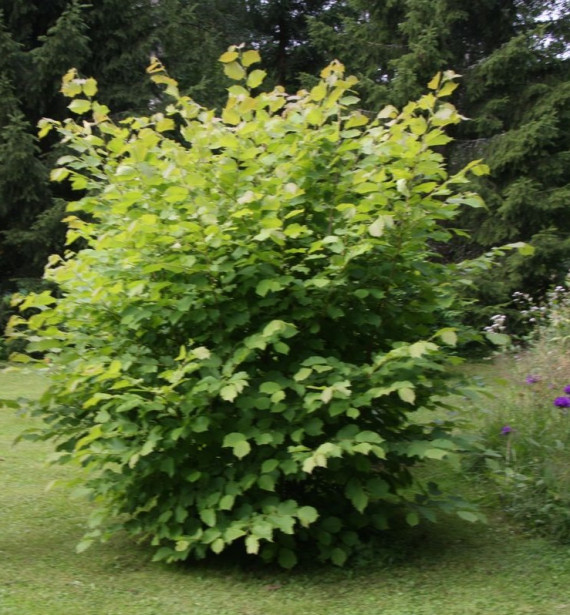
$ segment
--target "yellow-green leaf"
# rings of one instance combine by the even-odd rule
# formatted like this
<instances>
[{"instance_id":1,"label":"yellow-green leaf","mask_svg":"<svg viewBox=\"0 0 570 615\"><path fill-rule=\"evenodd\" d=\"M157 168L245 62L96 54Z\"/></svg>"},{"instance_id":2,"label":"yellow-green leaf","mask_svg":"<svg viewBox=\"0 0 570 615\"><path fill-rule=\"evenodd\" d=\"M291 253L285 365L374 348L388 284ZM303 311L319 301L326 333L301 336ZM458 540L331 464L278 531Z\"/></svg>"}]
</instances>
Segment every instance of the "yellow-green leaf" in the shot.
<instances>
[{"instance_id":1,"label":"yellow-green leaf","mask_svg":"<svg viewBox=\"0 0 570 615\"><path fill-rule=\"evenodd\" d=\"M248 75L247 82L247 86L251 88L255 88L259 86L263 81L267 74L266 71L257 69L253 71Z\"/></svg>"},{"instance_id":2,"label":"yellow-green leaf","mask_svg":"<svg viewBox=\"0 0 570 615\"><path fill-rule=\"evenodd\" d=\"M261 59L259 52L256 50L249 50L244 52L241 59L243 66L247 67L255 63L260 63ZM256 86L251 86L254 87Z\"/></svg>"},{"instance_id":3,"label":"yellow-green leaf","mask_svg":"<svg viewBox=\"0 0 570 615\"><path fill-rule=\"evenodd\" d=\"M244 441L237 442L233 448L233 454L240 459L247 455L251 450L251 445L246 440L242 440Z\"/></svg>"},{"instance_id":4,"label":"yellow-green leaf","mask_svg":"<svg viewBox=\"0 0 570 615\"><path fill-rule=\"evenodd\" d=\"M175 124L173 120L169 118L164 118L160 120L159 120L156 125L156 130L159 132L164 132L170 130L174 130L175 126Z\"/></svg>"},{"instance_id":5,"label":"yellow-green leaf","mask_svg":"<svg viewBox=\"0 0 570 615\"><path fill-rule=\"evenodd\" d=\"M44 118L38 122L39 132L38 131L38 136L40 139L44 137L51 131L53 127L52 123L47 120Z\"/></svg>"},{"instance_id":6,"label":"yellow-green leaf","mask_svg":"<svg viewBox=\"0 0 570 615\"><path fill-rule=\"evenodd\" d=\"M322 100L326 95L326 85L324 82L320 82L320 83L312 88L310 92L310 96L311 100L318 102Z\"/></svg>"},{"instance_id":7,"label":"yellow-green leaf","mask_svg":"<svg viewBox=\"0 0 570 615\"><path fill-rule=\"evenodd\" d=\"M220 56L219 61L223 63L230 63L236 61L239 56L238 52L234 51L228 51L226 52Z\"/></svg>"},{"instance_id":8,"label":"yellow-green leaf","mask_svg":"<svg viewBox=\"0 0 570 615\"><path fill-rule=\"evenodd\" d=\"M226 123L231 125L235 125L240 124L241 118L238 112L232 109L225 108L222 113L222 120Z\"/></svg>"},{"instance_id":9,"label":"yellow-green leaf","mask_svg":"<svg viewBox=\"0 0 570 615\"><path fill-rule=\"evenodd\" d=\"M91 78L88 78L83 85L83 90L84 94L90 97L93 97L97 92L97 83L95 79Z\"/></svg>"},{"instance_id":10,"label":"yellow-green leaf","mask_svg":"<svg viewBox=\"0 0 570 615\"><path fill-rule=\"evenodd\" d=\"M67 106L71 111L77 114L83 114L87 112L91 109L92 105L90 101L83 99L75 99Z\"/></svg>"},{"instance_id":11,"label":"yellow-green leaf","mask_svg":"<svg viewBox=\"0 0 570 615\"><path fill-rule=\"evenodd\" d=\"M452 329L444 329L439 332L439 335L444 343L449 344L447 345L455 346L457 342L457 336L456 332Z\"/></svg>"},{"instance_id":12,"label":"yellow-green leaf","mask_svg":"<svg viewBox=\"0 0 570 615\"><path fill-rule=\"evenodd\" d=\"M54 168L50 173L50 180L55 182L62 181L68 177L70 173L69 169L63 168Z\"/></svg>"},{"instance_id":13,"label":"yellow-green leaf","mask_svg":"<svg viewBox=\"0 0 570 615\"><path fill-rule=\"evenodd\" d=\"M242 80L246 76L246 72L242 66L236 61L232 61L224 65L224 71L227 76L231 79L236 80Z\"/></svg>"},{"instance_id":14,"label":"yellow-green leaf","mask_svg":"<svg viewBox=\"0 0 570 615\"><path fill-rule=\"evenodd\" d=\"M442 97L450 95L458 86L458 84L454 82L450 81L447 81L441 88L438 93L439 96Z\"/></svg>"},{"instance_id":15,"label":"yellow-green leaf","mask_svg":"<svg viewBox=\"0 0 570 615\"><path fill-rule=\"evenodd\" d=\"M406 387L398 389L398 394L401 399L406 402L412 404L415 402L415 393L413 389Z\"/></svg>"},{"instance_id":16,"label":"yellow-green leaf","mask_svg":"<svg viewBox=\"0 0 570 615\"><path fill-rule=\"evenodd\" d=\"M439 86L441 80L441 76L442 76L441 72L438 72L430 81L427 85L428 88L436 91Z\"/></svg>"},{"instance_id":17,"label":"yellow-green leaf","mask_svg":"<svg viewBox=\"0 0 570 615\"><path fill-rule=\"evenodd\" d=\"M345 124L344 128L347 129L354 127L359 127L367 124L369 120L366 116L361 113L354 113Z\"/></svg>"}]
</instances>

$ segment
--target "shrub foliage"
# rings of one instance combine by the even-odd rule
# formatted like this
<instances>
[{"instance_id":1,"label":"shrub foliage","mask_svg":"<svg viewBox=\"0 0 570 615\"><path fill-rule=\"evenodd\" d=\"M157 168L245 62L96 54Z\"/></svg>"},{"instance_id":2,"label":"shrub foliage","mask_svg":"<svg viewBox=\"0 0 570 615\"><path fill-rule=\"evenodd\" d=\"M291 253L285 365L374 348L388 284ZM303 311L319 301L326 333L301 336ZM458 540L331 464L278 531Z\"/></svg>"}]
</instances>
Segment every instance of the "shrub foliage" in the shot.
<instances>
[{"instance_id":1,"label":"shrub foliage","mask_svg":"<svg viewBox=\"0 0 570 615\"><path fill-rule=\"evenodd\" d=\"M434 508L453 508L451 501L413 480L410 468L424 459L451 459L458 447L445 425L413 420L415 410L434 410L450 389L447 374L457 336L450 320L460 305L454 279L459 270L440 261L431 244L451 238L450 222L463 204L479 206L476 195L461 191L468 171L481 175L486 168L477 161L450 177L436 148L449 142L444 128L461 120L454 106L441 100L455 89L454 73L438 74L429 85L430 92L400 111L388 106L373 118L361 113L350 90L355 82L336 61L322 71L322 80L310 90L289 96L283 89L257 93L265 72L250 67L259 61L257 52L233 47L221 57L226 74L235 81L220 117L180 94L157 60L148 68L152 78L174 100L162 113L112 122L108 109L95 101L96 83L69 72L62 87L80 121L42 121L41 134L55 128L74 154L63 157L51 176L84 191L85 196L68 207L68 246L79 240L83 250L52 258L44 275L59 288L19 298L24 314L11 319L11 335L28 338L27 362L38 352L52 364L52 385L34 410L46 420L38 437L56 439L59 461L77 460L88 472L84 487L98 505L81 548L120 529L151 540L159 560L173 561L220 552L233 543L289 568L302 550L340 565L371 532L387 528L392 518L404 515L410 525L434 516ZM462 517L473 520L477 515L462 505L454 507Z\"/></svg>"}]
</instances>

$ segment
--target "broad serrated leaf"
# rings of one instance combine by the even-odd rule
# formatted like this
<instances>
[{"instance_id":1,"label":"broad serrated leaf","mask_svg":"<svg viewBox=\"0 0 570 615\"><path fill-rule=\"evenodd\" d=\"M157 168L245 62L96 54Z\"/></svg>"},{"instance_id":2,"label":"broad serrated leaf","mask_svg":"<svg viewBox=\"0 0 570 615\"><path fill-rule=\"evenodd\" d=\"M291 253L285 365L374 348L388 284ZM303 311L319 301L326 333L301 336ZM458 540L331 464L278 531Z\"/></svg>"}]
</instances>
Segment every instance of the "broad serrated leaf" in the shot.
<instances>
[{"instance_id":1,"label":"broad serrated leaf","mask_svg":"<svg viewBox=\"0 0 570 615\"><path fill-rule=\"evenodd\" d=\"M408 387L398 388L397 392L400 398L407 403L414 404L415 400L415 393L413 389Z\"/></svg>"},{"instance_id":2,"label":"broad serrated leaf","mask_svg":"<svg viewBox=\"0 0 570 615\"><path fill-rule=\"evenodd\" d=\"M97 92L97 81L93 78L87 78L82 86L84 94L89 97L94 97Z\"/></svg>"},{"instance_id":3,"label":"broad serrated leaf","mask_svg":"<svg viewBox=\"0 0 570 615\"><path fill-rule=\"evenodd\" d=\"M239 432L231 432L225 436L221 447L233 447L240 442L245 441L247 438L243 433Z\"/></svg>"},{"instance_id":4,"label":"broad serrated leaf","mask_svg":"<svg viewBox=\"0 0 570 615\"><path fill-rule=\"evenodd\" d=\"M218 504L218 508L221 510L231 510L233 506L235 500L235 496L233 495L224 495L220 500Z\"/></svg>"},{"instance_id":5,"label":"broad serrated leaf","mask_svg":"<svg viewBox=\"0 0 570 615\"><path fill-rule=\"evenodd\" d=\"M275 477L270 474L262 474L258 480L258 484L261 489L269 491L275 491Z\"/></svg>"},{"instance_id":6,"label":"broad serrated leaf","mask_svg":"<svg viewBox=\"0 0 570 615\"><path fill-rule=\"evenodd\" d=\"M439 89L438 94L439 97L443 97L448 96L455 91L455 90L458 86L458 84L452 81L448 81Z\"/></svg>"},{"instance_id":7,"label":"broad serrated leaf","mask_svg":"<svg viewBox=\"0 0 570 615\"><path fill-rule=\"evenodd\" d=\"M438 72L430 81L427 85L428 88L432 90L437 90L441 81L442 72Z\"/></svg>"},{"instance_id":8,"label":"broad serrated leaf","mask_svg":"<svg viewBox=\"0 0 570 615\"><path fill-rule=\"evenodd\" d=\"M243 52L241 60L243 66L247 67L255 63L261 62L261 56L257 50L248 50Z\"/></svg>"},{"instance_id":9,"label":"broad serrated leaf","mask_svg":"<svg viewBox=\"0 0 570 615\"><path fill-rule=\"evenodd\" d=\"M280 463L278 459L267 459L262 463L261 467L261 471L264 473L269 473L276 469L279 465L279 463Z\"/></svg>"},{"instance_id":10,"label":"broad serrated leaf","mask_svg":"<svg viewBox=\"0 0 570 615\"><path fill-rule=\"evenodd\" d=\"M343 566L347 559L347 553L342 549L338 547L332 549L330 556L332 563L338 566Z\"/></svg>"},{"instance_id":11,"label":"broad serrated leaf","mask_svg":"<svg viewBox=\"0 0 570 615\"><path fill-rule=\"evenodd\" d=\"M310 92L310 96L311 100L318 102L324 99L326 95L327 88L325 82L321 82L312 88Z\"/></svg>"},{"instance_id":12,"label":"broad serrated leaf","mask_svg":"<svg viewBox=\"0 0 570 615\"><path fill-rule=\"evenodd\" d=\"M316 509L310 506L305 506L300 508L299 508L296 514L300 522L304 527L308 527L312 523L316 521L319 515Z\"/></svg>"},{"instance_id":13,"label":"broad serrated leaf","mask_svg":"<svg viewBox=\"0 0 570 615\"><path fill-rule=\"evenodd\" d=\"M224 549L225 547L225 543L223 539L222 538L218 538L212 542L210 547L213 552L217 554L221 553Z\"/></svg>"},{"instance_id":14,"label":"broad serrated leaf","mask_svg":"<svg viewBox=\"0 0 570 615\"><path fill-rule=\"evenodd\" d=\"M241 80L245 78L246 72L244 68L236 61L232 61L224 64L224 72L230 79L237 80Z\"/></svg>"},{"instance_id":15,"label":"broad serrated leaf","mask_svg":"<svg viewBox=\"0 0 570 615\"><path fill-rule=\"evenodd\" d=\"M258 390L262 393L269 394L273 394L277 392L282 390L283 387L277 382L268 381L261 384Z\"/></svg>"},{"instance_id":16,"label":"broad serrated leaf","mask_svg":"<svg viewBox=\"0 0 570 615\"><path fill-rule=\"evenodd\" d=\"M223 63L229 63L233 62L239 58L239 53L235 51L231 50L233 51L227 51L224 53L219 57L219 61Z\"/></svg>"},{"instance_id":17,"label":"broad serrated leaf","mask_svg":"<svg viewBox=\"0 0 570 615\"><path fill-rule=\"evenodd\" d=\"M507 346L511 343L511 338L505 334L490 332L486 332L485 337L491 342L499 346Z\"/></svg>"},{"instance_id":18,"label":"broad serrated leaf","mask_svg":"<svg viewBox=\"0 0 570 615\"><path fill-rule=\"evenodd\" d=\"M203 509L199 511L199 516L203 523L210 527L214 527L216 524L216 512L212 509Z\"/></svg>"},{"instance_id":19,"label":"broad serrated leaf","mask_svg":"<svg viewBox=\"0 0 570 615\"><path fill-rule=\"evenodd\" d=\"M257 554L259 550L259 540L256 536L248 535L245 540L246 550L247 554Z\"/></svg>"},{"instance_id":20,"label":"broad serrated leaf","mask_svg":"<svg viewBox=\"0 0 570 615\"><path fill-rule=\"evenodd\" d=\"M67 106L71 111L79 115L84 114L91 110L93 104L89 100L81 99L75 99Z\"/></svg>"},{"instance_id":21,"label":"broad serrated leaf","mask_svg":"<svg viewBox=\"0 0 570 615\"><path fill-rule=\"evenodd\" d=\"M297 557L294 552L290 549L286 548L282 548L279 550L278 561L279 565L286 569L290 569L294 567L297 563Z\"/></svg>"},{"instance_id":22,"label":"broad serrated leaf","mask_svg":"<svg viewBox=\"0 0 570 615\"><path fill-rule=\"evenodd\" d=\"M406 521L410 527L414 527L418 525L419 523L419 515L415 512L411 512L406 515Z\"/></svg>"},{"instance_id":23,"label":"broad serrated leaf","mask_svg":"<svg viewBox=\"0 0 570 615\"><path fill-rule=\"evenodd\" d=\"M65 180L70 174L70 171L66 168L55 168L50 171L50 180L57 182Z\"/></svg>"},{"instance_id":24,"label":"broad serrated leaf","mask_svg":"<svg viewBox=\"0 0 570 615\"><path fill-rule=\"evenodd\" d=\"M245 535L245 531L238 527L234 527L230 526L229 528L225 530L224 535L226 542L232 542L237 539L242 537Z\"/></svg>"},{"instance_id":25,"label":"broad serrated leaf","mask_svg":"<svg viewBox=\"0 0 570 615\"><path fill-rule=\"evenodd\" d=\"M472 523L481 521L481 516L477 514L470 511L460 510L458 512L457 510L457 515L461 518Z\"/></svg>"},{"instance_id":26,"label":"broad serrated leaf","mask_svg":"<svg viewBox=\"0 0 570 615\"><path fill-rule=\"evenodd\" d=\"M253 71L248 75L246 83L249 88L255 88L259 86L264 80L267 74L266 71L257 69Z\"/></svg>"},{"instance_id":27,"label":"broad serrated leaf","mask_svg":"<svg viewBox=\"0 0 570 615\"><path fill-rule=\"evenodd\" d=\"M221 389L220 394L221 398L227 401L233 402L238 395L238 391L237 387L233 384L228 384Z\"/></svg>"},{"instance_id":28,"label":"broad serrated leaf","mask_svg":"<svg viewBox=\"0 0 570 615\"><path fill-rule=\"evenodd\" d=\"M457 335L454 329L443 329L438 332L439 337L441 338L443 342L451 346L455 346L457 342Z\"/></svg>"},{"instance_id":29,"label":"broad serrated leaf","mask_svg":"<svg viewBox=\"0 0 570 615\"><path fill-rule=\"evenodd\" d=\"M233 447L233 451L234 455L240 459L246 456L251 450L251 445L246 440L239 442Z\"/></svg>"}]
</instances>

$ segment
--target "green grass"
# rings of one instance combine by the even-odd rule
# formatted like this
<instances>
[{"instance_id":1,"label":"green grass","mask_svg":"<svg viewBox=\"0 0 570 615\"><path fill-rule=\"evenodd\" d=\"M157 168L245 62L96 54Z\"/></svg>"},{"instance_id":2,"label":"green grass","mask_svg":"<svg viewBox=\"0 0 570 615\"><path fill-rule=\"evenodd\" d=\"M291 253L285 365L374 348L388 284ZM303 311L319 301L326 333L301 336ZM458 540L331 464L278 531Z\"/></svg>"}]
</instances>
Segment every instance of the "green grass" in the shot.
<instances>
[{"instance_id":1,"label":"green grass","mask_svg":"<svg viewBox=\"0 0 570 615\"><path fill-rule=\"evenodd\" d=\"M520 533L495 514L487 527L451 520L441 525L416 528L403 540L401 554L394 547L382 553L370 554L351 568L316 567L288 572L222 560L171 568L150 562L150 552L122 537L77 555L73 549L82 534L89 507L84 501L71 499L65 488L44 489L49 482L73 477L73 468L44 465L44 459L50 451L50 445L24 442L12 447L12 440L31 420L17 415L13 410L0 409L0 553L0 614L5 615L340 615L570 615L570 550ZM0 372L0 397L15 397L22 394L37 395L46 382L36 375Z\"/></svg>"}]
</instances>

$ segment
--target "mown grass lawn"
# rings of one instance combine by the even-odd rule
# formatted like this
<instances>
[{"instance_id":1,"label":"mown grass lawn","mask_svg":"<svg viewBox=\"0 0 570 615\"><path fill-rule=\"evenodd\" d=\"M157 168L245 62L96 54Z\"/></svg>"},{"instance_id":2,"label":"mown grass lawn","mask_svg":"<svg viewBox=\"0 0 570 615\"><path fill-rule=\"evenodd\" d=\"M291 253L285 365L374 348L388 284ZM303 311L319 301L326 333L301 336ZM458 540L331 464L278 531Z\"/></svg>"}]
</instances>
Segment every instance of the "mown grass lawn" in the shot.
<instances>
[{"instance_id":1,"label":"mown grass lawn","mask_svg":"<svg viewBox=\"0 0 570 615\"><path fill-rule=\"evenodd\" d=\"M449 520L437 526L417 528L401 541L401 547L363 556L354 566L343 569L319 567L288 572L220 559L176 568L150 562L150 552L124 538L77 553L73 550L82 533L89 507L84 501L70 499L68 490L59 486L47 491L45 486L55 479L62 481L73 477L73 469L44 464L51 445L24 442L12 447L13 439L30 421L5 408L0 409L0 557L0 614L5 615L321 615L570 615L570 548L527 537L505 522L499 513L491 513L489 525L484 526ZM0 397L38 394L45 383L38 375L0 371Z\"/></svg>"}]
</instances>

